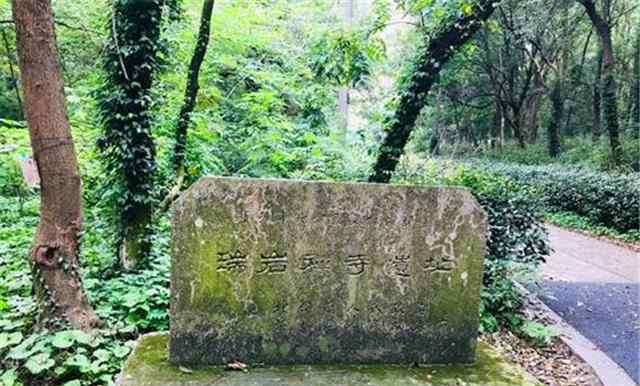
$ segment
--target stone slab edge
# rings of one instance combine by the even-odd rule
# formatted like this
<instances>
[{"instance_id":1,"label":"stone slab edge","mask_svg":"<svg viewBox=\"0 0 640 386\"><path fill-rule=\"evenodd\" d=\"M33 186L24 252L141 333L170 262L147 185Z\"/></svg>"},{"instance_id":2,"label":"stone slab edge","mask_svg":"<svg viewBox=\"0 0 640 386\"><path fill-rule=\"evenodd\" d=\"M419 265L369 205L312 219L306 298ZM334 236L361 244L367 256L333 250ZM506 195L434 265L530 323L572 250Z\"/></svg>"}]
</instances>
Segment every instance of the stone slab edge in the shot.
<instances>
[{"instance_id":1,"label":"stone slab edge","mask_svg":"<svg viewBox=\"0 0 640 386\"><path fill-rule=\"evenodd\" d=\"M448 375L447 366L436 365L417 368L395 365L384 365L391 373L381 376L376 369L377 365L370 366L370 371L366 365L338 366L335 370L330 366L294 366L296 370L287 370L288 366L257 368L258 380L254 377L250 380L252 385L261 385L260 377L274 370L277 383L267 383L273 385L284 380L281 375L291 374L295 375L287 384L300 384L301 378L306 379L309 372L319 374L332 373L338 368L342 371L352 371L356 374L369 374L369 378L355 379L355 382L348 385L361 385L364 379L368 385L398 386L398 371L416 372L421 380L417 384L412 376L402 380L402 385L447 386L459 385L480 386L544 386L523 368L505 358L487 343L479 342L479 347L485 353L480 355L484 363L472 380L466 379L469 373L465 370L466 375L454 373L461 369L469 369L475 366L453 366L456 370ZM209 366L191 369L168 364L168 332L154 332L139 336L133 345L132 350L115 380L115 386L129 386L144 385L163 386L163 382L156 379L144 379L147 375L156 376L170 368L167 382L167 386L197 386L218 384L226 378L225 373L229 376L234 377L243 374L236 372L226 373L221 366ZM154 338L164 342L161 355L152 350L148 365L140 372L140 365L132 365L140 360L141 350L149 346L148 341ZM337 378L330 384L322 384L322 386L343 385ZM244 385L245 380L234 379L233 385ZM441 374L437 377L442 378L443 372L446 379L436 380L436 373ZM427 373L435 374L433 380ZM487 377L497 377L488 382ZM320 385L314 381L315 386Z\"/></svg>"},{"instance_id":2,"label":"stone slab edge","mask_svg":"<svg viewBox=\"0 0 640 386\"><path fill-rule=\"evenodd\" d=\"M591 367L603 386L638 386L624 370L605 353L601 350L591 341L570 325L559 315L551 309L534 294L518 283L515 283L519 290L527 297L528 301L527 307L533 312L542 312L550 319L554 321L556 327L560 334L560 338L571 350L576 356L580 358Z\"/></svg>"}]
</instances>

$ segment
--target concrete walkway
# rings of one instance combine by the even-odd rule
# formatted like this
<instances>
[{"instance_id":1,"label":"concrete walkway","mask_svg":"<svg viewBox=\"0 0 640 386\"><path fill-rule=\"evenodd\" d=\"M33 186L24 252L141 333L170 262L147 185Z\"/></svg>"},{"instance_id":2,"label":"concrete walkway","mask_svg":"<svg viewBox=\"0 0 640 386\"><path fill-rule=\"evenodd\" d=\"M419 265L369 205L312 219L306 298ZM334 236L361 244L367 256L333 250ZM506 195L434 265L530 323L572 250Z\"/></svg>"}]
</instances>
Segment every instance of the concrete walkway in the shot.
<instances>
[{"instance_id":1,"label":"concrete walkway","mask_svg":"<svg viewBox=\"0 0 640 386\"><path fill-rule=\"evenodd\" d=\"M573 327L595 344L626 371L635 382L640 383L640 257L637 253L610 243L552 226L548 226L551 244L554 252L542 267L542 278L539 283L538 291L541 300Z\"/></svg>"}]
</instances>

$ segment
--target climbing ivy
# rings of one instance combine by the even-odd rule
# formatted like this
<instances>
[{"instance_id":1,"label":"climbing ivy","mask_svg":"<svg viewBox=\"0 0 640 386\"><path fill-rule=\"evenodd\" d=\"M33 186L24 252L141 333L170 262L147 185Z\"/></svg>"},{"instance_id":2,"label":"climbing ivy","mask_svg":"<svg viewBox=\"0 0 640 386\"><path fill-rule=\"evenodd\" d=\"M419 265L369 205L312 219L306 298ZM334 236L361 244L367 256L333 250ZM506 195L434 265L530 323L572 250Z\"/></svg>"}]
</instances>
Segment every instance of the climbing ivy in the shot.
<instances>
[{"instance_id":1,"label":"climbing ivy","mask_svg":"<svg viewBox=\"0 0 640 386\"><path fill-rule=\"evenodd\" d=\"M97 144L103 158L105 174L106 199L116 231L116 242L120 255L120 263L128 267L143 259L149 253L151 231L149 226L155 202L154 191L154 176L156 171L155 146L151 131L153 122L151 109L153 104L152 85L155 77L161 66L161 53L167 49L161 38L164 14L166 20L176 19L179 14L180 5L179 0L113 0L112 13L107 26L109 37L106 43L103 56L103 81L97 96L103 132Z\"/></svg>"}]
</instances>

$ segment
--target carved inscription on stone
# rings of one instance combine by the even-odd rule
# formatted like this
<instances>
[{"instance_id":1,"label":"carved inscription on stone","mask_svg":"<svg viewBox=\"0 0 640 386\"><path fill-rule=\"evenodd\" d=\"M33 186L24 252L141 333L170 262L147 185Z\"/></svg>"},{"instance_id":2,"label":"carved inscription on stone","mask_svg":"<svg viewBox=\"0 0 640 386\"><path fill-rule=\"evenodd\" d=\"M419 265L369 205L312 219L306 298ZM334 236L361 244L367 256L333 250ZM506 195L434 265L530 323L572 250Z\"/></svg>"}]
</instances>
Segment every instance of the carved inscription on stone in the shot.
<instances>
[{"instance_id":1,"label":"carved inscription on stone","mask_svg":"<svg viewBox=\"0 0 640 386\"><path fill-rule=\"evenodd\" d=\"M270 274L281 274L287 271L289 259L285 253L274 252L260 255L258 266L254 273L259 275ZM217 271L236 274L246 272L249 262L247 254L237 251L230 253L218 253L218 266ZM408 255L395 255L385 259L384 270L388 275L403 278L411 278L411 263L412 257ZM331 269L331 258L312 254L306 254L299 259L298 271L305 273L328 273ZM421 259L424 261L423 270L430 273L450 273L456 268L455 257L437 255ZM363 254L347 255L341 259L349 275L354 276L360 276L365 273L371 262L370 258Z\"/></svg>"},{"instance_id":2,"label":"carved inscription on stone","mask_svg":"<svg viewBox=\"0 0 640 386\"><path fill-rule=\"evenodd\" d=\"M430 273L449 273L453 271L456 267L455 258L450 256L439 255L435 255L427 258L424 264L424 270Z\"/></svg>"},{"instance_id":3,"label":"carved inscription on stone","mask_svg":"<svg viewBox=\"0 0 640 386\"><path fill-rule=\"evenodd\" d=\"M344 263L347 269L348 274L352 276L357 276L362 275L367 267L370 263L370 259L363 255L349 255L344 259Z\"/></svg>"},{"instance_id":4,"label":"carved inscription on stone","mask_svg":"<svg viewBox=\"0 0 640 386\"><path fill-rule=\"evenodd\" d=\"M318 256L313 254L310 254L302 256L300 265L299 270L303 272L318 272L330 270L331 266L331 260L328 258Z\"/></svg>"},{"instance_id":5,"label":"carved inscription on stone","mask_svg":"<svg viewBox=\"0 0 640 386\"><path fill-rule=\"evenodd\" d=\"M385 264L385 268L388 274L402 278L408 278L411 276L410 269L411 256L407 255L394 255L392 258L387 260Z\"/></svg>"},{"instance_id":6,"label":"carved inscription on stone","mask_svg":"<svg viewBox=\"0 0 640 386\"><path fill-rule=\"evenodd\" d=\"M230 253L228 252L218 253L218 265L217 272L223 272L238 273L245 272L247 268L247 256L237 251Z\"/></svg>"},{"instance_id":7,"label":"carved inscription on stone","mask_svg":"<svg viewBox=\"0 0 640 386\"><path fill-rule=\"evenodd\" d=\"M269 255L260 255L260 266L256 273L259 274L281 274L286 272L288 263L288 257L284 254L274 252Z\"/></svg>"}]
</instances>

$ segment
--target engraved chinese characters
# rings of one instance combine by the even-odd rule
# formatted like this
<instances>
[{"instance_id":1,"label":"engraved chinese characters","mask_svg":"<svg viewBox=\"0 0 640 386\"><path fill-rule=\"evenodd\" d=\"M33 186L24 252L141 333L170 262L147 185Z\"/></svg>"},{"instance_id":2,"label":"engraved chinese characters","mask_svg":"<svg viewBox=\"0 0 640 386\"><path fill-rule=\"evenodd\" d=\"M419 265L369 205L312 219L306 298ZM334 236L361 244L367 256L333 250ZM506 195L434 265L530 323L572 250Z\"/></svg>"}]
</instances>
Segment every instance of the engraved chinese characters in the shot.
<instances>
[{"instance_id":1,"label":"engraved chinese characters","mask_svg":"<svg viewBox=\"0 0 640 386\"><path fill-rule=\"evenodd\" d=\"M473 197L465 190L448 188L217 178L205 178L197 183L178 200L173 209L173 238L170 360L178 364L222 364L234 359L269 364L336 363L469 363L473 361L478 323L478 310L485 241L486 222L484 214Z\"/></svg>"},{"instance_id":2,"label":"engraved chinese characters","mask_svg":"<svg viewBox=\"0 0 640 386\"><path fill-rule=\"evenodd\" d=\"M217 271L224 272L242 273L247 271L248 254L236 251L232 253L226 252L218 252L218 266ZM274 252L266 255L260 255L259 265L256 274L281 274L286 272L289 260L288 256L283 253ZM304 273L326 271L330 269L332 258L313 255L303 255L296 269ZM410 277L410 267L411 255L395 255L385 261L385 273L401 277ZM371 259L364 255L350 255L334 260L342 263L349 275L356 276L362 275L366 270ZM451 257L435 256L420 259L423 263L425 271L437 273L446 273L452 271L455 266L455 259Z\"/></svg>"}]
</instances>

